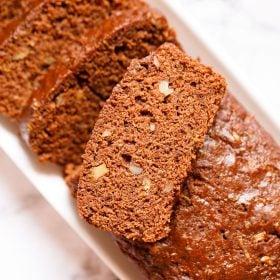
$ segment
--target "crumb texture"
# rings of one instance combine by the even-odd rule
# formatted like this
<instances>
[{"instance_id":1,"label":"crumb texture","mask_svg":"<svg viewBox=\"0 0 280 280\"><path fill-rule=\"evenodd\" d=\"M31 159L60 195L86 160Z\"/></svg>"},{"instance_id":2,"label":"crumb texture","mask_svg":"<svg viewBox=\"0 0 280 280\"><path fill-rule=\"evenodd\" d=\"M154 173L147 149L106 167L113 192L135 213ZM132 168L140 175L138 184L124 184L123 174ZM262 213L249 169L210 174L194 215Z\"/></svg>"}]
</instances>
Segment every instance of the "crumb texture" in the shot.
<instances>
[{"instance_id":1,"label":"crumb texture","mask_svg":"<svg viewBox=\"0 0 280 280\"><path fill-rule=\"evenodd\" d=\"M191 168L191 164L195 157L197 149L202 146L206 134L211 126L225 91L225 84L224 79L210 68L205 66L185 55L174 44L166 43L148 57L141 60L133 60L123 80L115 87L111 96L104 106L93 132L92 137L87 146L78 193L78 205L81 216L89 222L102 229L126 236L131 239L139 239L150 243L166 236L170 230L169 223L174 203L179 194L183 182Z\"/></svg>"},{"instance_id":2,"label":"crumb texture","mask_svg":"<svg viewBox=\"0 0 280 280\"><path fill-rule=\"evenodd\" d=\"M1 6L0 13L0 44L12 34L12 33L20 23L32 9L42 2L42 0L8 0L10 1L5 0L1 0L0 3L0 8Z\"/></svg>"},{"instance_id":3,"label":"crumb texture","mask_svg":"<svg viewBox=\"0 0 280 280\"><path fill-rule=\"evenodd\" d=\"M61 61L68 63L69 55L74 57L79 55L86 36L89 31L100 24L107 18L115 12L128 9L139 8L141 1L137 0L115 0L111 1L107 0L75 0L71 1L65 0L44 0L41 4L34 9L17 28L13 35L1 45L0 50L0 112L14 120L18 120L23 110L26 106L33 91L38 89L43 76L50 69L54 66L57 61Z\"/></svg>"},{"instance_id":4,"label":"crumb texture","mask_svg":"<svg viewBox=\"0 0 280 280\"><path fill-rule=\"evenodd\" d=\"M27 121L23 121L23 131L28 134L28 141L33 150L38 154L41 161L49 161L63 165L70 163L81 164L81 156L84 152L86 144L90 138L91 133L104 102L110 95L114 86L120 81L133 58L143 58L165 42L176 42L175 34L168 26L166 19L160 14L147 10L139 11L126 11L117 16L112 16L91 35L82 56L76 59L73 67L57 82L40 90L40 97L35 99ZM46 80L52 80L49 74Z\"/></svg>"},{"instance_id":5,"label":"crumb texture","mask_svg":"<svg viewBox=\"0 0 280 280\"><path fill-rule=\"evenodd\" d=\"M139 242L134 242L119 238L118 242L122 250L140 265L146 272L149 279L192 279L197 280L206 279L229 280L244 279L273 280L280 279L280 164L280 149L275 143L259 125L236 101L233 97L227 94L222 103L222 107L217 116L216 121L203 146L199 153L192 172L185 184L171 222L171 231L168 237L158 242L151 244Z\"/></svg>"}]
</instances>

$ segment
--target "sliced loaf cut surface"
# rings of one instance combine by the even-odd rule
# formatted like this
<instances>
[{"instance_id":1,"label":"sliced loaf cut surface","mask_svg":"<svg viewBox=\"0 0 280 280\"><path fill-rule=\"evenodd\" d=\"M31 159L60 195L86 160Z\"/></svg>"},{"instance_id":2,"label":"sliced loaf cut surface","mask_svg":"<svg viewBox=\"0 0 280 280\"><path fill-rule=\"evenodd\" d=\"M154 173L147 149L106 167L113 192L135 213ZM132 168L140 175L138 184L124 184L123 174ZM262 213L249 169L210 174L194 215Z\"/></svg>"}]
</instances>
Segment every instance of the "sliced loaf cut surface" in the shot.
<instances>
[{"instance_id":1,"label":"sliced loaf cut surface","mask_svg":"<svg viewBox=\"0 0 280 280\"><path fill-rule=\"evenodd\" d=\"M39 88L41 80L45 73L59 60L67 62L69 55L74 56L79 56L85 38L88 32L99 25L113 13L117 11L129 9L141 9L145 5L139 0L92 0L88 1L84 0L75 0L71 1L65 0L44 0L40 5L33 9L26 18L17 28L11 37L3 43L0 49L0 112L14 120L18 120L23 110L26 106L33 91Z\"/></svg>"},{"instance_id":2,"label":"sliced loaf cut surface","mask_svg":"<svg viewBox=\"0 0 280 280\"><path fill-rule=\"evenodd\" d=\"M86 144L90 137L93 128L104 101L109 97L114 86L120 81L133 58L145 57L163 43L176 41L174 32L169 28L166 19L160 14L149 10L139 11L127 11L109 19L96 31L90 36L91 40L87 42L85 51L77 60L72 67L68 69L59 65L47 75L45 87L35 94L33 104L22 121L22 133L34 151L38 154L41 161L49 161L63 165L70 163L81 164L81 156L84 152Z\"/></svg>"},{"instance_id":3,"label":"sliced loaf cut surface","mask_svg":"<svg viewBox=\"0 0 280 280\"><path fill-rule=\"evenodd\" d=\"M206 135L213 122L226 88L224 79L210 68L187 56L174 45L166 43L148 57L141 60L133 60L122 81L115 87L111 96L103 107L86 150L77 196L78 206L80 215L88 222L104 230L119 234L131 239L137 239L152 243L167 236L170 230L169 225L173 207L182 185L189 172L197 151L202 145Z\"/></svg>"},{"instance_id":4,"label":"sliced loaf cut surface","mask_svg":"<svg viewBox=\"0 0 280 280\"><path fill-rule=\"evenodd\" d=\"M7 39L20 23L20 22L24 20L24 19L30 11L43 1L44 0L0 0L0 8L1 6L0 13L0 44L6 39Z\"/></svg>"}]
</instances>

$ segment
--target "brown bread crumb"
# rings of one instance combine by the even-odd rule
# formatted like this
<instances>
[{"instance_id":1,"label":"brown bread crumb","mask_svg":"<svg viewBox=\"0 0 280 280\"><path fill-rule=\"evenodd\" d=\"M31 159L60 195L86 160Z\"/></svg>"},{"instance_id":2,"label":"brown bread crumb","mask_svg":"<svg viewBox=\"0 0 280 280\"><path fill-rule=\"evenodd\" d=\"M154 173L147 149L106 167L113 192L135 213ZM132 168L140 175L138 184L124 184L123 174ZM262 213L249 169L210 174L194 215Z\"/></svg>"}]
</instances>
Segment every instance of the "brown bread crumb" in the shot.
<instances>
[{"instance_id":1,"label":"brown bread crumb","mask_svg":"<svg viewBox=\"0 0 280 280\"><path fill-rule=\"evenodd\" d=\"M46 78L46 84L51 84L40 90L39 98L37 95L27 115L22 121L22 133L34 151L38 154L41 161L49 161L63 165L70 163L81 164L81 156L89 139L95 123L104 102L110 95L114 86L120 81L133 58L142 58L165 42L176 42L176 37L174 31L170 29L166 20L161 14L148 9L137 11L124 11L117 16L113 16L91 34L83 55L79 56L69 71L66 67L63 71L57 67L59 71L49 72ZM103 131L103 137L110 137L110 131Z\"/></svg>"},{"instance_id":2,"label":"brown bread crumb","mask_svg":"<svg viewBox=\"0 0 280 280\"><path fill-rule=\"evenodd\" d=\"M134 60L124 78L115 88L111 96L105 104L93 132L92 137L87 146L78 192L78 204L80 215L90 223L102 229L134 239L139 239L148 242L152 242L166 237L170 230L169 223L173 207L184 180L191 169L191 164L196 156L196 152L201 146L219 108L220 102L225 92L225 80L210 68L203 65L187 56L174 45L166 43L148 57L141 60ZM104 167L101 176L91 176L97 167L99 171L100 166ZM107 139L101 136L108 130L112 133Z\"/></svg>"}]
</instances>

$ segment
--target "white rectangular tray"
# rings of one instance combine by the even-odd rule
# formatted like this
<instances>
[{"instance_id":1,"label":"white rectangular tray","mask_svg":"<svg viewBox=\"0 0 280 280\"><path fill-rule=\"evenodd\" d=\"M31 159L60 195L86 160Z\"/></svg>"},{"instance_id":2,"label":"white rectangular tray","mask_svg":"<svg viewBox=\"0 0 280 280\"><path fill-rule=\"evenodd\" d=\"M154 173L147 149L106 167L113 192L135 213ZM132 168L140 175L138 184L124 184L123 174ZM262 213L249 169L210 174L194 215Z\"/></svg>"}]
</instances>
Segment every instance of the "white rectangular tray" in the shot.
<instances>
[{"instance_id":1,"label":"white rectangular tray","mask_svg":"<svg viewBox=\"0 0 280 280\"><path fill-rule=\"evenodd\" d=\"M19 138L16 126L10 123L2 117L0 117L0 145L5 152L35 187L78 234L112 270L120 279L141 279L138 269L123 256L112 241L108 234L99 231L81 221L76 213L75 203L69 194L69 192L61 175L61 171L58 167L48 164L39 163L36 158L26 147ZM262 124L274 137L278 141L280 141L280 128L278 123L280 119L280 114L272 115L268 112L264 112L257 100L253 99L253 94L254 90L245 83L229 60L196 25L194 20L183 10L178 2L173 0L149 0L150 4L160 10L165 14L176 31L183 47L190 55L200 58L202 62L212 66L227 78L229 89L248 110L253 113Z\"/></svg>"}]
</instances>

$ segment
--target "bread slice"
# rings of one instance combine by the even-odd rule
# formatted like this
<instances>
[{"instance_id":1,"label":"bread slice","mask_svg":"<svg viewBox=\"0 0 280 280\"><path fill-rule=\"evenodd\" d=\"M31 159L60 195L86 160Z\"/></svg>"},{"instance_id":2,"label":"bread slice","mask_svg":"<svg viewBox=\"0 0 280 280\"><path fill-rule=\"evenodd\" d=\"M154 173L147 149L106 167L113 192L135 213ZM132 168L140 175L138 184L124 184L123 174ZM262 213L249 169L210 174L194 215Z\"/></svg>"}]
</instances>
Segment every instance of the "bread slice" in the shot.
<instances>
[{"instance_id":1,"label":"bread slice","mask_svg":"<svg viewBox=\"0 0 280 280\"><path fill-rule=\"evenodd\" d=\"M261 126L256 121L231 95L227 94L223 100L215 122L202 147L198 154L191 173L185 183L171 222L171 232L167 238L152 244L122 239L118 238L118 243L123 252L131 257L147 275L147 279L191 279L195 280L208 279L231 280L244 279L273 280L280 279L280 187L280 148Z\"/></svg>"},{"instance_id":2,"label":"bread slice","mask_svg":"<svg viewBox=\"0 0 280 280\"><path fill-rule=\"evenodd\" d=\"M0 49L0 112L14 120L18 120L30 97L33 91L39 88L41 80L45 73L59 60L67 62L69 55L79 56L86 35L92 28L96 27L116 11L131 9L140 9L144 4L139 0L92 0L88 1L84 0L44 0L40 5L35 8L17 28L11 37L3 43Z\"/></svg>"},{"instance_id":3,"label":"bread slice","mask_svg":"<svg viewBox=\"0 0 280 280\"><path fill-rule=\"evenodd\" d=\"M210 68L187 56L173 44L166 43L146 58L133 61L123 79L114 89L112 94L102 109L91 138L87 146L78 191L77 201L80 215L88 222L104 230L119 234L131 239L137 239L152 242L166 237L170 231L169 224L174 204L180 192L182 184L191 170L191 165L196 156L196 152L203 144L206 135L213 122L226 88L224 79Z\"/></svg>"},{"instance_id":4,"label":"bread slice","mask_svg":"<svg viewBox=\"0 0 280 280\"><path fill-rule=\"evenodd\" d=\"M24 20L24 19L30 11L42 2L44 0L0 0L0 8L1 6L0 13L0 44L9 37L20 23L20 22Z\"/></svg>"},{"instance_id":5,"label":"bread slice","mask_svg":"<svg viewBox=\"0 0 280 280\"><path fill-rule=\"evenodd\" d=\"M49 161L63 165L70 163L81 164L81 156L89 139L96 120L104 102L110 95L114 86L120 81L130 63L132 58L139 58L147 56L150 51L154 50L164 42L176 42L175 34L169 27L165 18L159 13L148 10L140 10L138 11L127 11L109 19L92 34L83 54L78 57L70 69L58 65L56 73L48 75L45 87L36 94L31 108L22 121L22 133L34 151L38 154L41 161Z\"/></svg>"}]
</instances>

